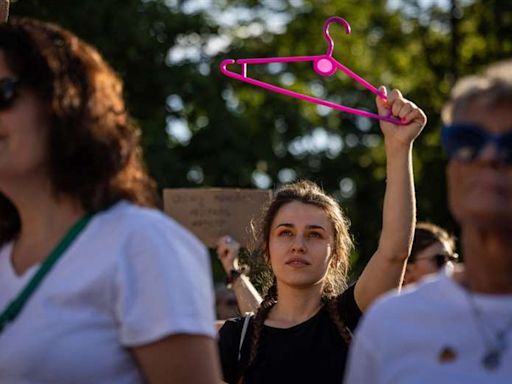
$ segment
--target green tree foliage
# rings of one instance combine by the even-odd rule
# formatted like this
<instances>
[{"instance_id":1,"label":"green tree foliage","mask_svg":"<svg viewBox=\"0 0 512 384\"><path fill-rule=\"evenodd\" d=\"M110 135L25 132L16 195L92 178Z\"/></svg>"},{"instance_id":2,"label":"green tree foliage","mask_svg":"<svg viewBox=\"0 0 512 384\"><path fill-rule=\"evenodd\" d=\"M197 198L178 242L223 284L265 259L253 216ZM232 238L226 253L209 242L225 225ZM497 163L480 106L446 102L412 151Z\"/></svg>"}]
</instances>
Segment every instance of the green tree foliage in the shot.
<instances>
[{"instance_id":1,"label":"green tree foliage","mask_svg":"<svg viewBox=\"0 0 512 384\"><path fill-rule=\"evenodd\" d=\"M352 34L347 36L340 25L332 25L330 32L335 42L334 57L374 84L401 89L405 95L423 108L429 116L429 124L416 144L414 153L419 217L455 229L446 208L444 162L439 144L440 110L452 84L459 76L475 72L488 63L512 56L512 2L496 0L485 1L453 0L422 7L416 0L269 0L265 1L235 0L188 1L182 0L84 0L80 2L64 0L17 0L12 3L11 13L16 16L31 16L62 24L99 48L124 79L130 110L142 127L144 148L149 169L161 187L207 186L270 187L299 178L313 179L338 198L351 219L358 251L354 254L355 272L359 270L376 248L381 222L381 209L385 183L385 160L378 123L330 110L262 90L219 75L218 64L226 58L314 55L324 53L327 47L321 32L324 21L333 14L344 18L352 25ZM374 95L341 74L322 79L306 64L292 64L284 66L254 66L249 73L259 79L358 108L374 111Z\"/></svg>"}]
</instances>

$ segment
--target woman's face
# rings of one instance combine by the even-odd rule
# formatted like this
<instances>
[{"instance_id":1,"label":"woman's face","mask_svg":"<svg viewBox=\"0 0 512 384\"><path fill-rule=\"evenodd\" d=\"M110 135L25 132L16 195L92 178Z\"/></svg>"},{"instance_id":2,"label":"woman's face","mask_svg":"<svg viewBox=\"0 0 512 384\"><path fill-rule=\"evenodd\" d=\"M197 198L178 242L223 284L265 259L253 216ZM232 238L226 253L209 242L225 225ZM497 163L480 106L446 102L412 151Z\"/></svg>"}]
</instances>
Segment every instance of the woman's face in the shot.
<instances>
[{"instance_id":1,"label":"woman's face","mask_svg":"<svg viewBox=\"0 0 512 384\"><path fill-rule=\"evenodd\" d=\"M308 288L322 283L327 272L332 255L334 240L333 226L325 212L316 206L295 201L282 206L272 222L269 237L269 247L270 263L280 288L284 285L296 288Z\"/></svg>"},{"instance_id":2,"label":"woman's face","mask_svg":"<svg viewBox=\"0 0 512 384\"><path fill-rule=\"evenodd\" d=\"M512 166L504 164L498 161L497 152L495 146L488 143L474 160L468 161L451 160L447 166L448 195L450 208L452 213L461 225L470 224L489 227L498 227L503 229L512 227ZM512 105L504 102L498 105L489 107L476 100L455 116L455 122L472 123L478 124L481 128L490 133L499 134L512 131Z\"/></svg>"},{"instance_id":3,"label":"woman's face","mask_svg":"<svg viewBox=\"0 0 512 384\"><path fill-rule=\"evenodd\" d=\"M0 187L14 181L21 182L31 179L36 175L44 174L47 161L47 118L42 104L33 92L21 85L16 88L16 94L12 102L5 107L0 109ZM0 50L0 79L17 78L6 64L4 51Z\"/></svg>"},{"instance_id":4,"label":"woman's face","mask_svg":"<svg viewBox=\"0 0 512 384\"><path fill-rule=\"evenodd\" d=\"M453 251L448 243L441 241L437 241L417 253L414 262L410 262L407 264L404 279L404 284L414 283L420 280L425 276L431 274L436 273L445 265L439 265L438 260L440 259L446 263L451 263L448 259L453 253Z\"/></svg>"}]
</instances>

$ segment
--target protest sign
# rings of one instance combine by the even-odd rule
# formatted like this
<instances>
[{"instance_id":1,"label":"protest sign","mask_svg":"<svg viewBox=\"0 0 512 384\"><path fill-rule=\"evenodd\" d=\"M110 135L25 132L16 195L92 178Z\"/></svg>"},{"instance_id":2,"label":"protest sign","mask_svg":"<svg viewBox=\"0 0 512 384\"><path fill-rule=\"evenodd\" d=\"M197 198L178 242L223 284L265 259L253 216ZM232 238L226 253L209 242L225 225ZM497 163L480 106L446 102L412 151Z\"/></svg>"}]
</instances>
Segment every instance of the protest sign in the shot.
<instances>
[{"instance_id":1,"label":"protest sign","mask_svg":"<svg viewBox=\"0 0 512 384\"><path fill-rule=\"evenodd\" d=\"M253 244L252 233L250 227L251 221L258 219L263 209L271 197L271 191L267 190L208 188L197 188L195 189L165 189L163 193L164 199L164 209L166 213L192 232L205 244L209 247L215 247L218 238L225 235L230 235L242 245L246 247Z\"/></svg>"}]
</instances>

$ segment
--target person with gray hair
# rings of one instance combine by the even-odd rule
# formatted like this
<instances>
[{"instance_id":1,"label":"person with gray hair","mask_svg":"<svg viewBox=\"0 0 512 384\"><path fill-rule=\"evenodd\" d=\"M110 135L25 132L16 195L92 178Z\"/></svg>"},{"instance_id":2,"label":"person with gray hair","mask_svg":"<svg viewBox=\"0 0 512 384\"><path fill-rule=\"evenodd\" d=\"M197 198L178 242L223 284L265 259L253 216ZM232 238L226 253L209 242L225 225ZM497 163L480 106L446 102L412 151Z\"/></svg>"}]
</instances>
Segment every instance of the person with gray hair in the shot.
<instances>
[{"instance_id":1,"label":"person with gray hair","mask_svg":"<svg viewBox=\"0 0 512 384\"><path fill-rule=\"evenodd\" d=\"M464 78L455 86L450 99L443 110L442 144L449 158L447 169L448 200L450 209L461 229L461 246L464 257L464 266L425 282L399 296L395 294L387 295L369 309L356 334L349 359L345 384L426 383L480 383L507 384L512 382L512 93L512 59L489 67L483 75Z\"/></svg>"}]
</instances>

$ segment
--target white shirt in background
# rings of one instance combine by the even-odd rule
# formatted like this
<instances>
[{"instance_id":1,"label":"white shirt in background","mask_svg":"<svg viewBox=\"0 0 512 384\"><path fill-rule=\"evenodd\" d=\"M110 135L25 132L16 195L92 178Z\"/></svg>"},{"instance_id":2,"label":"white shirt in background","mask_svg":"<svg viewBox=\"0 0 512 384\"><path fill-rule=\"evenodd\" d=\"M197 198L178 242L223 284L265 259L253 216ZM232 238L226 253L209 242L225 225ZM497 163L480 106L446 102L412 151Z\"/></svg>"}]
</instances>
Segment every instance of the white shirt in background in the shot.
<instances>
[{"instance_id":1,"label":"white shirt in background","mask_svg":"<svg viewBox=\"0 0 512 384\"><path fill-rule=\"evenodd\" d=\"M369 309L358 328L351 348L345 384L512 384L512 306L512 295L493 295L473 294L473 301L485 320L486 329L479 323L471 306L467 291L452 279L449 270L431 279L427 279L416 287L405 289L401 295L393 293L385 296ZM506 337L508 348L503 354L500 366L494 370L483 368L482 359L488 349L486 339L489 330L500 330L506 327L508 321L509 327Z\"/></svg>"}]
</instances>

